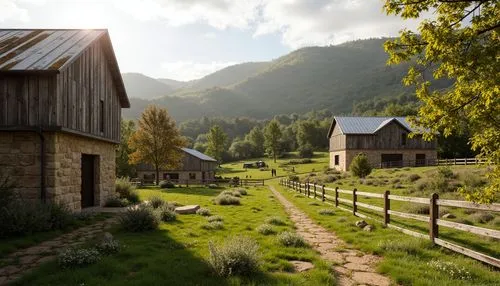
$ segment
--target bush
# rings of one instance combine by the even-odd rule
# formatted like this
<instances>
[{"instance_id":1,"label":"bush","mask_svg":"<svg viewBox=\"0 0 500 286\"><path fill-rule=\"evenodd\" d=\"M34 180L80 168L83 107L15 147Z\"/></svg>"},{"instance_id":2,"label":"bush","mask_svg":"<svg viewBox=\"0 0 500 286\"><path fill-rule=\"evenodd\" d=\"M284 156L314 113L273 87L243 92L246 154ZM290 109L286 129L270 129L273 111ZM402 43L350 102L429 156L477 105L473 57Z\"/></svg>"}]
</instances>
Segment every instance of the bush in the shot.
<instances>
[{"instance_id":1,"label":"bush","mask_svg":"<svg viewBox=\"0 0 500 286\"><path fill-rule=\"evenodd\" d=\"M106 233L103 239L98 243L96 247L100 254L108 255L119 252L121 248L119 241L114 239L112 235L110 233Z\"/></svg>"},{"instance_id":2,"label":"bush","mask_svg":"<svg viewBox=\"0 0 500 286\"><path fill-rule=\"evenodd\" d=\"M314 154L314 152L313 148L310 144L306 144L302 146L301 145L298 149L299 155L301 158L312 158Z\"/></svg>"},{"instance_id":3,"label":"bush","mask_svg":"<svg viewBox=\"0 0 500 286\"><path fill-rule=\"evenodd\" d=\"M150 197L149 201L149 205L155 209L157 209L161 207L167 203L167 202L160 197L158 196L152 196L154 197Z\"/></svg>"},{"instance_id":4,"label":"bush","mask_svg":"<svg viewBox=\"0 0 500 286\"><path fill-rule=\"evenodd\" d=\"M224 225L222 221L211 221L213 222L204 223L206 224L202 225L202 228L208 230L216 230L223 229L224 227Z\"/></svg>"},{"instance_id":5,"label":"bush","mask_svg":"<svg viewBox=\"0 0 500 286\"><path fill-rule=\"evenodd\" d=\"M226 277L234 275L240 275L247 276L258 271L260 263L260 256L258 252L259 246L253 239L241 236L239 236L227 239L220 247L211 241L210 241L208 246L210 255L208 261L216 275L223 277Z\"/></svg>"},{"instance_id":6,"label":"bush","mask_svg":"<svg viewBox=\"0 0 500 286\"><path fill-rule=\"evenodd\" d=\"M491 221L495 218L495 216L488 212L477 212L469 216L469 217L473 222L478 223L487 223Z\"/></svg>"},{"instance_id":7,"label":"bush","mask_svg":"<svg viewBox=\"0 0 500 286\"><path fill-rule=\"evenodd\" d=\"M275 234L276 232L272 226L268 224L262 224L256 228L257 232L259 232L261 234L266 235Z\"/></svg>"},{"instance_id":8,"label":"bush","mask_svg":"<svg viewBox=\"0 0 500 286\"><path fill-rule=\"evenodd\" d=\"M168 222L175 221L177 216L175 211L165 206L161 208L160 213L160 217L163 222Z\"/></svg>"},{"instance_id":9,"label":"bush","mask_svg":"<svg viewBox=\"0 0 500 286\"><path fill-rule=\"evenodd\" d=\"M212 215L214 216L209 216L207 219L208 222L221 221L223 221L223 218L221 216L217 215Z\"/></svg>"},{"instance_id":10,"label":"bush","mask_svg":"<svg viewBox=\"0 0 500 286\"><path fill-rule=\"evenodd\" d=\"M218 188L218 185L216 184L210 184L209 183L208 188L213 189L214 189Z\"/></svg>"},{"instance_id":11,"label":"bush","mask_svg":"<svg viewBox=\"0 0 500 286\"><path fill-rule=\"evenodd\" d=\"M335 215L335 214L334 210L330 209L322 209L318 211L319 214L324 215Z\"/></svg>"},{"instance_id":12,"label":"bush","mask_svg":"<svg viewBox=\"0 0 500 286\"><path fill-rule=\"evenodd\" d=\"M223 194L221 194L214 198L214 203L218 205L239 205L240 203L240 199L231 195Z\"/></svg>"},{"instance_id":13,"label":"bush","mask_svg":"<svg viewBox=\"0 0 500 286\"><path fill-rule=\"evenodd\" d=\"M207 208L201 208L197 210L196 213L197 214L203 216L210 216L210 210Z\"/></svg>"},{"instance_id":14,"label":"bush","mask_svg":"<svg viewBox=\"0 0 500 286\"><path fill-rule=\"evenodd\" d=\"M119 221L123 229L127 231L135 232L139 232L157 229L160 221L160 215L158 211L150 207L141 205L141 206L130 208L119 216Z\"/></svg>"},{"instance_id":15,"label":"bush","mask_svg":"<svg viewBox=\"0 0 500 286\"><path fill-rule=\"evenodd\" d=\"M273 225L277 225L278 226L282 225L286 225L285 221L281 218L276 216L272 216L274 217L271 217L267 219L266 218L266 223Z\"/></svg>"},{"instance_id":16,"label":"bush","mask_svg":"<svg viewBox=\"0 0 500 286\"><path fill-rule=\"evenodd\" d=\"M296 175L289 175L289 180L292 181L298 182L299 181L299 177Z\"/></svg>"},{"instance_id":17,"label":"bush","mask_svg":"<svg viewBox=\"0 0 500 286\"><path fill-rule=\"evenodd\" d=\"M140 202L139 196L135 189L135 186L131 184L129 178L117 178L115 182L115 189L117 193L118 193L120 198L124 198L128 200L131 203L136 203Z\"/></svg>"},{"instance_id":18,"label":"bush","mask_svg":"<svg viewBox=\"0 0 500 286\"><path fill-rule=\"evenodd\" d=\"M371 173L372 169L367 157L365 154L359 153L361 154L356 155L349 167L349 169L355 177L356 176L360 178L363 178L367 176Z\"/></svg>"},{"instance_id":19,"label":"bush","mask_svg":"<svg viewBox=\"0 0 500 286\"><path fill-rule=\"evenodd\" d=\"M78 248L68 248L59 253L58 258L58 263L62 268L66 268L79 267L95 263L100 260L100 254L98 250L94 248L87 248L89 249L82 248L76 249Z\"/></svg>"},{"instance_id":20,"label":"bush","mask_svg":"<svg viewBox=\"0 0 500 286\"><path fill-rule=\"evenodd\" d=\"M442 167L438 167L437 173L438 171L438 176L445 178L451 179L456 177L452 170L449 166L440 166Z\"/></svg>"},{"instance_id":21,"label":"bush","mask_svg":"<svg viewBox=\"0 0 500 286\"><path fill-rule=\"evenodd\" d=\"M175 188L175 184L173 182L169 181L161 181L159 184L160 188L165 189L171 188Z\"/></svg>"},{"instance_id":22,"label":"bush","mask_svg":"<svg viewBox=\"0 0 500 286\"><path fill-rule=\"evenodd\" d=\"M411 174L408 176L408 180L411 182L414 182L420 179L421 178L420 175L416 174Z\"/></svg>"},{"instance_id":23,"label":"bush","mask_svg":"<svg viewBox=\"0 0 500 286\"><path fill-rule=\"evenodd\" d=\"M303 247L307 246L307 245L304 239L299 235L295 233L287 231L280 233L277 238L280 244L281 244L288 247Z\"/></svg>"},{"instance_id":24,"label":"bush","mask_svg":"<svg viewBox=\"0 0 500 286\"><path fill-rule=\"evenodd\" d=\"M246 189L240 188L238 189L237 189L232 193L236 193L235 192L240 194L241 195L247 195L248 193Z\"/></svg>"},{"instance_id":25,"label":"bush","mask_svg":"<svg viewBox=\"0 0 500 286\"><path fill-rule=\"evenodd\" d=\"M104 206L107 207L125 207L129 205L129 204L128 200L124 198L120 198L117 196L112 196L107 199Z\"/></svg>"}]
</instances>

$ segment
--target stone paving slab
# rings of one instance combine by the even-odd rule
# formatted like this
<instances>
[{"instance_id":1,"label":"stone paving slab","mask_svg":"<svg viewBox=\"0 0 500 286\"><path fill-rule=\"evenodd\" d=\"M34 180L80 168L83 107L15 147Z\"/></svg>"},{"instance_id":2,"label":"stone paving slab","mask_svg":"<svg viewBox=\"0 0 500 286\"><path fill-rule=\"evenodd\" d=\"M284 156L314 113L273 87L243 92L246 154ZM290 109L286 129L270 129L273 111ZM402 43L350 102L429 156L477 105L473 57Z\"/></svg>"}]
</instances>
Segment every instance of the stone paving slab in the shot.
<instances>
[{"instance_id":1,"label":"stone paving slab","mask_svg":"<svg viewBox=\"0 0 500 286\"><path fill-rule=\"evenodd\" d=\"M285 208L291 220L295 223L296 231L299 234L315 249L319 252L322 258L334 264L333 269L337 276L338 285L343 286L360 285L389 286L391 283L390 279L375 272L375 265L380 261L380 257L373 255L365 254L357 250L349 248L348 245L334 234L316 223L283 196L272 186L270 186L271 191Z\"/></svg>"}]
</instances>

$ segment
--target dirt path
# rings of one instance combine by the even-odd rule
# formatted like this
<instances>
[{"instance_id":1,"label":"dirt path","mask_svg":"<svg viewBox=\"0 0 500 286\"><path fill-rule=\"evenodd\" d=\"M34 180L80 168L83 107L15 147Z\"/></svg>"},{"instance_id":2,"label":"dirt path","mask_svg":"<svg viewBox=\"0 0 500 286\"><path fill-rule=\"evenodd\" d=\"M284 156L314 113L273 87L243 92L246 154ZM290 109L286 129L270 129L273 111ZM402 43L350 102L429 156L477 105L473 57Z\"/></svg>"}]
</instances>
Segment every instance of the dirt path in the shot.
<instances>
[{"instance_id":1,"label":"dirt path","mask_svg":"<svg viewBox=\"0 0 500 286\"><path fill-rule=\"evenodd\" d=\"M375 285L379 286L390 285L390 279L379 274L375 273L374 266L381 258L374 255L369 255L353 249L349 249L344 242L335 235L316 223L278 192L277 192L273 186L270 186L271 191L285 208L297 229L297 233L301 235L315 249L320 252L322 258L335 264L334 269L338 278L338 284L342 286L347 285Z\"/></svg>"},{"instance_id":2,"label":"dirt path","mask_svg":"<svg viewBox=\"0 0 500 286\"><path fill-rule=\"evenodd\" d=\"M20 277L30 271L36 268L41 264L56 258L57 252L67 247L76 246L103 233L107 229L108 229L117 221L116 217L113 217L88 226L82 227L71 232L62 235L56 238L46 241L34 246L17 251L0 260L1 265L8 265L0 268L0 285L5 285Z\"/></svg>"}]
</instances>

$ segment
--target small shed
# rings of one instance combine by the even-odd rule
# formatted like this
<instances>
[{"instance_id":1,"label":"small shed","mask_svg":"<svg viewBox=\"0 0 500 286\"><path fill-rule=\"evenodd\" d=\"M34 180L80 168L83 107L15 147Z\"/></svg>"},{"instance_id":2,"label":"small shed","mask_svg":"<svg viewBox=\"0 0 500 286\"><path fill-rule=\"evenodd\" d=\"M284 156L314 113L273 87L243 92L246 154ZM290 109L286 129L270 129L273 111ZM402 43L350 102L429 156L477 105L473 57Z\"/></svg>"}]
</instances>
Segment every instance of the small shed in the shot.
<instances>
[{"instance_id":1,"label":"small shed","mask_svg":"<svg viewBox=\"0 0 500 286\"><path fill-rule=\"evenodd\" d=\"M120 140L121 109L130 106L108 31L104 29L95 30L59 29L0 29L0 168L3 176L9 176L18 192L27 199L59 202L74 210L87 207L103 205L108 196L114 192L115 170L115 149Z\"/></svg>"}]
</instances>

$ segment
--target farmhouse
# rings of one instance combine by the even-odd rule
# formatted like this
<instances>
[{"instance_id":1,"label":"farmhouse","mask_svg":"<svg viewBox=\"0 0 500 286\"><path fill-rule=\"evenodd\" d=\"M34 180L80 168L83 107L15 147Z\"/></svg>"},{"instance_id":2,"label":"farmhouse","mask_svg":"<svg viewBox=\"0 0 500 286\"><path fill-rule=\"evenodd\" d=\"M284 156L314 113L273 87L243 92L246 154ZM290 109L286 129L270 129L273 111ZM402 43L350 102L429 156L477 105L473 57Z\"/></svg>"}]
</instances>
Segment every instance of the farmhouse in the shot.
<instances>
[{"instance_id":1,"label":"farmhouse","mask_svg":"<svg viewBox=\"0 0 500 286\"><path fill-rule=\"evenodd\" d=\"M335 116L331 125L328 135L329 140L330 162L330 168L346 171L352 160L357 154L362 153L366 154L372 166L381 167L422 166L434 161L437 157L436 145L436 141L424 141L420 135L409 139L408 134L414 131L405 117L347 117Z\"/></svg>"},{"instance_id":2,"label":"farmhouse","mask_svg":"<svg viewBox=\"0 0 500 286\"><path fill-rule=\"evenodd\" d=\"M215 171L218 165L217 160L196 150L187 148L181 148L184 154L180 169L174 170L160 170L160 175L162 180L170 180L176 182L183 183L188 181L195 182L212 182L215 178ZM146 183L152 183L156 179L155 171L152 165L142 164L137 167L137 172L139 179Z\"/></svg>"},{"instance_id":3,"label":"farmhouse","mask_svg":"<svg viewBox=\"0 0 500 286\"><path fill-rule=\"evenodd\" d=\"M74 210L92 206L103 205L108 196L114 192L115 170L115 149L120 140L120 130L121 108L129 108L129 102L107 30L9 30L1 29L0 37L0 175L8 176L17 191L26 199L59 202Z\"/></svg>"}]
</instances>

